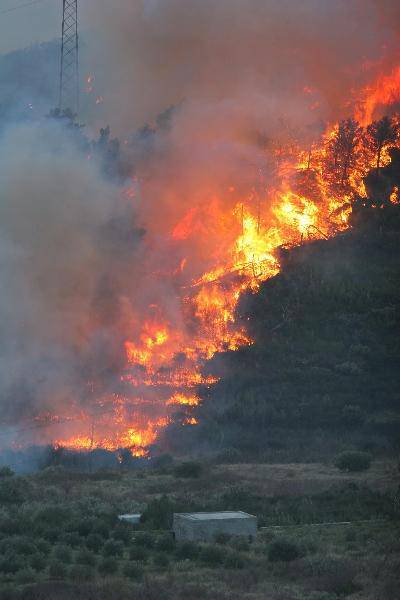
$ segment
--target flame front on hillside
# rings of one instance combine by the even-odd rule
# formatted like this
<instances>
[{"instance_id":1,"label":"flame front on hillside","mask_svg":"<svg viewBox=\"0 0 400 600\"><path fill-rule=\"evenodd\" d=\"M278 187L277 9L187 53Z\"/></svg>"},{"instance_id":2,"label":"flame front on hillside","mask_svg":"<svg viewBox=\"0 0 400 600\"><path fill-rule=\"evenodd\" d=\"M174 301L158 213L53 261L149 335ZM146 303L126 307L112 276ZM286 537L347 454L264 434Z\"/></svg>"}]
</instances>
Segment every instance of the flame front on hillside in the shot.
<instances>
[{"instance_id":1,"label":"flame front on hillside","mask_svg":"<svg viewBox=\"0 0 400 600\"><path fill-rule=\"evenodd\" d=\"M195 387L212 385L216 381L202 374L203 363L218 352L237 349L253 342L235 320L235 311L241 294L247 290L256 291L261 282L279 273L279 262L276 251L279 247L317 238L327 238L347 228L353 195L366 196L363 178L376 164L376 150L368 141L368 127L373 119L393 110L400 99L400 67L390 75L383 76L359 94L354 119L331 125L319 141L307 148L295 147L277 149L273 145L260 149L260 167L245 191L228 184L218 197L205 190L201 208L195 204L163 232L164 255L172 254L176 263L171 271L151 274L156 278L168 278L169 285L174 291L180 316L172 318L168 299L161 294L156 304L152 300L140 315L125 340L126 367L118 384L118 392L110 395L108 391L93 392L90 412L71 406L76 422L67 424L71 435L56 440L59 445L77 449L105 448L112 450L129 447L135 456L146 456L150 445L155 443L161 430L169 424L179 409L182 426L196 425L191 409L200 403ZM400 145L398 119L394 115L390 122L395 135L383 140L378 161L382 167L390 161L388 146ZM197 276L193 277L188 249L192 243L201 246L204 267L196 265ZM392 201L397 201L397 192L392 191ZM127 193L134 203L136 194ZM268 166L263 173L263 160Z\"/></svg>"}]
</instances>

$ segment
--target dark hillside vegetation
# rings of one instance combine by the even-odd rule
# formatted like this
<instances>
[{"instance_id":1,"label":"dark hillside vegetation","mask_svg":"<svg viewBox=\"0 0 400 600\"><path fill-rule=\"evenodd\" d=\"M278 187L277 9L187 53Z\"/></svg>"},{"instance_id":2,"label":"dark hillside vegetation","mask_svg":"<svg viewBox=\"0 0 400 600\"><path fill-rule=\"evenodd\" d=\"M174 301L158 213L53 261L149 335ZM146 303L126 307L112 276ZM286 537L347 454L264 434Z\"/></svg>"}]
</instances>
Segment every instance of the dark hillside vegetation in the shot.
<instances>
[{"instance_id":1,"label":"dark hillside vegetation","mask_svg":"<svg viewBox=\"0 0 400 600\"><path fill-rule=\"evenodd\" d=\"M376 185L377 195L366 199L358 198L354 202L349 231L328 240L315 240L280 251L281 273L262 284L258 292L244 296L237 312L255 342L239 350L216 355L207 365L207 373L220 377L219 383L203 392L203 403L198 412L200 426L192 429L183 443L195 450L196 444L221 451L222 455L235 461L251 457L278 460L320 460L342 450L354 449L378 453L397 453L400 445L400 364L399 318L400 300L400 204L389 201L388 191L392 189L400 174L392 169L399 163L397 155L390 168L380 169L378 183L385 179L385 194L380 193L382 186ZM176 448L179 442L168 440Z\"/></svg>"}]
</instances>

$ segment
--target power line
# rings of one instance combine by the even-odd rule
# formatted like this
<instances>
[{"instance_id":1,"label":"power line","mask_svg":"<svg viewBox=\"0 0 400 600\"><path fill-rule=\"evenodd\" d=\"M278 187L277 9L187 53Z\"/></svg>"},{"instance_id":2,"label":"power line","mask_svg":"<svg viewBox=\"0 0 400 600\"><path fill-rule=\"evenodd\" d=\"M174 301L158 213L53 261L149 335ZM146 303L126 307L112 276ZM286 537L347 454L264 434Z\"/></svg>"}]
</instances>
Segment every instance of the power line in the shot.
<instances>
[{"instance_id":1,"label":"power line","mask_svg":"<svg viewBox=\"0 0 400 600\"><path fill-rule=\"evenodd\" d=\"M16 11L16 10L29 7L43 2L47 0L32 0L29 2L5 9L0 10L0 14L4 14Z\"/></svg>"}]
</instances>

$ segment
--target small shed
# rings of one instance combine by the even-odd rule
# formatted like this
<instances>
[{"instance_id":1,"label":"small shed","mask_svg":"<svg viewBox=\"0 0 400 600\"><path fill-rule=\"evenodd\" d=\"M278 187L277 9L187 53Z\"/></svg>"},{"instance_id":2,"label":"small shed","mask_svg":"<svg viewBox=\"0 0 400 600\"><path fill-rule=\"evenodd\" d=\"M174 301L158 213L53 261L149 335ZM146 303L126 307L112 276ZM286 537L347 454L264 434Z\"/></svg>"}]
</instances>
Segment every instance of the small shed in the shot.
<instances>
[{"instance_id":1,"label":"small shed","mask_svg":"<svg viewBox=\"0 0 400 600\"><path fill-rule=\"evenodd\" d=\"M118 519L121 521L130 523L131 524L135 524L135 525L140 523L141 514L122 514L124 515L119 515Z\"/></svg>"},{"instance_id":2,"label":"small shed","mask_svg":"<svg viewBox=\"0 0 400 600\"><path fill-rule=\"evenodd\" d=\"M225 534L233 536L242 536L253 539L257 536L257 518L254 516L241 511L224 511L222 512L177 513L173 515L173 529L174 535L177 540L194 540L213 541L218 534Z\"/></svg>"}]
</instances>

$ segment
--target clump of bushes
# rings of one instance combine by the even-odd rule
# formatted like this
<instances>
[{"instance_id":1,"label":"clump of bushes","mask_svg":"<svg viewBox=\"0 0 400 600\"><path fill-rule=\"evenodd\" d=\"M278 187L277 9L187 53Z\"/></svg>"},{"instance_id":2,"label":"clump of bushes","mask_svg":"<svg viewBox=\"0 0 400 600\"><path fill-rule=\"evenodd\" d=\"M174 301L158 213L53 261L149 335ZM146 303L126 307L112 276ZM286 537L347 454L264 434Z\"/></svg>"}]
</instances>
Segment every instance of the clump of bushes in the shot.
<instances>
[{"instance_id":1,"label":"clump of bushes","mask_svg":"<svg viewBox=\"0 0 400 600\"><path fill-rule=\"evenodd\" d=\"M130 560L144 563L147 562L148 557L148 553L146 549L144 547L138 546L132 546L129 550L129 556Z\"/></svg>"},{"instance_id":2,"label":"clump of bushes","mask_svg":"<svg viewBox=\"0 0 400 600\"><path fill-rule=\"evenodd\" d=\"M99 563L98 568L99 573L103 576L112 575L116 574L118 571L118 563L114 558L110 557L106 558L105 558Z\"/></svg>"},{"instance_id":3,"label":"clump of bushes","mask_svg":"<svg viewBox=\"0 0 400 600\"><path fill-rule=\"evenodd\" d=\"M211 545L205 545L201 550L199 555L200 561L209 566L215 566L220 565L224 562L225 553L223 549L217 546Z\"/></svg>"},{"instance_id":4,"label":"clump of bushes","mask_svg":"<svg viewBox=\"0 0 400 600\"><path fill-rule=\"evenodd\" d=\"M104 544L103 549L103 553L105 557L116 557L114 556L120 557L123 555L124 547L123 543L119 541L111 540L109 540Z\"/></svg>"},{"instance_id":5,"label":"clump of bushes","mask_svg":"<svg viewBox=\"0 0 400 600\"><path fill-rule=\"evenodd\" d=\"M200 463L193 461L188 461L182 463L176 467L175 466L174 473L175 477L182 478L199 478L203 471L203 467Z\"/></svg>"},{"instance_id":6,"label":"clump of bushes","mask_svg":"<svg viewBox=\"0 0 400 600\"><path fill-rule=\"evenodd\" d=\"M353 472L361 472L369 469L371 465L372 459L371 455L367 452L355 451L344 451L337 456L335 461L335 465L338 469L342 471Z\"/></svg>"},{"instance_id":7,"label":"clump of bushes","mask_svg":"<svg viewBox=\"0 0 400 600\"><path fill-rule=\"evenodd\" d=\"M193 542L189 541L185 541L177 544L175 554L178 560L194 560L198 557L200 550L197 544Z\"/></svg>"},{"instance_id":8,"label":"clump of bushes","mask_svg":"<svg viewBox=\"0 0 400 600\"><path fill-rule=\"evenodd\" d=\"M9 466L4 466L0 468L0 478L5 478L14 476L15 473L14 472Z\"/></svg>"},{"instance_id":9,"label":"clump of bushes","mask_svg":"<svg viewBox=\"0 0 400 600\"><path fill-rule=\"evenodd\" d=\"M143 575L143 570L140 565L137 564L133 562L128 562L130 563L126 563L123 569L123 575L128 578L134 580L138 580L142 579Z\"/></svg>"},{"instance_id":10,"label":"clump of bushes","mask_svg":"<svg viewBox=\"0 0 400 600\"><path fill-rule=\"evenodd\" d=\"M273 541L269 546L267 554L268 554L268 560L272 562L289 562L295 560L301 556L301 552L299 547L294 541L287 539L281 538Z\"/></svg>"}]
</instances>

